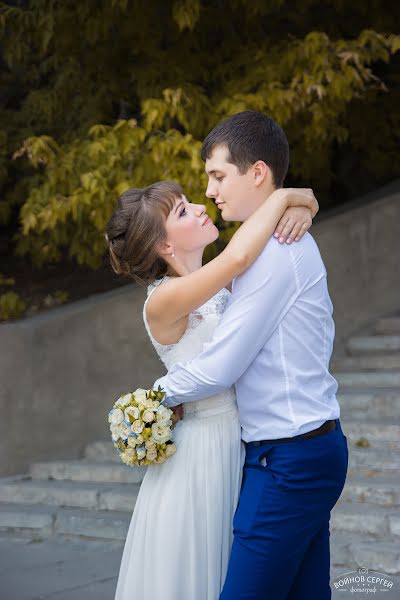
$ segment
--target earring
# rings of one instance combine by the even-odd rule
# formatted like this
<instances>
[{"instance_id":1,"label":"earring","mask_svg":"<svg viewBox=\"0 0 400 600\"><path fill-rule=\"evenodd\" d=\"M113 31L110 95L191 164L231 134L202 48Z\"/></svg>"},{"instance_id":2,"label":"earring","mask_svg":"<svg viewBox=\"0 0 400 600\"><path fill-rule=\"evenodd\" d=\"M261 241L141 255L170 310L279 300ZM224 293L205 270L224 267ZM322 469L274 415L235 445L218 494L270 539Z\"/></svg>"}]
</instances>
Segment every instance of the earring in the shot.
<instances>
[{"instance_id":1,"label":"earring","mask_svg":"<svg viewBox=\"0 0 400 600\"><path fill-rule=\"evenodd\" d=\"M172 258L175 258L175 254L173 252L171 255Z\"/></svg>"}]
</instances>

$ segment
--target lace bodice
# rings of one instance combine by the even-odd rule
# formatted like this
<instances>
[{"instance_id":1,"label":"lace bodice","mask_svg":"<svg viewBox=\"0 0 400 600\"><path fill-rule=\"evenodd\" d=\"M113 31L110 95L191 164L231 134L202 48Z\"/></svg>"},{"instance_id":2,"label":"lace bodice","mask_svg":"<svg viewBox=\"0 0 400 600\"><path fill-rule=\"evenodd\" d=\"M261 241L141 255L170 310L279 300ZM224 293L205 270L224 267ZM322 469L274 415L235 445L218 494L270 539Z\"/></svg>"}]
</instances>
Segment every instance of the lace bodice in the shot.
<instances>
[{"instance_id":1,"label":"lace bodice","mask_svg":"<svg viewBox=\"0 0 400 600\"><path fill-rule=\"evenodd\" d=\"M156 280L154 284L148 286L147 296L143 309L143 319L148 334L159 357L168 370L175 362L186 362L194 358L202 352L205 343L209 342L217 325L220 320L226 304L230 296L230 292L226 288L222 289L204 304L189 315L187 328L179 341L173 344L164 345L155 340L150 330L146 317L146 305L149 298L157 286L170 277L166 277ZM207 399L188 403L185 409L185 414L202 412L202 414L209 413L210 409L227 408L235 402L234 388L231 388L227 391Z\"/></svg>"}]
</instances>

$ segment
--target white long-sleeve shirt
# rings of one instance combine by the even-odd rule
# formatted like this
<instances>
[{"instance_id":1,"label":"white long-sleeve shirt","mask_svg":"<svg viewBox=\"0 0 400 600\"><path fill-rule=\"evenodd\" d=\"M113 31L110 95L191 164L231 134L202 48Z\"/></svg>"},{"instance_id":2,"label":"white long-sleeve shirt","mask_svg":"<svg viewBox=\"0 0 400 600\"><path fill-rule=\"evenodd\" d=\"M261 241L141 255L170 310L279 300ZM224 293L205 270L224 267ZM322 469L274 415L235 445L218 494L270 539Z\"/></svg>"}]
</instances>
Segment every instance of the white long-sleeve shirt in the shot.
<instances>
[{"instance_id":1,"label":"white long-sleeve shirt","mask_svg":"<svg viewBox=\"0 0 400 600\"><path fill-rule=\"evenodd\" d=\"M327 273L317 245L311 234L307 233L299 242L282 245L272 236L261 254L247 270L233 281L231 296L211 341L205 345L203 352L190 362L174 364L168 374L155 382L154 387L161 386L166 392L166 404L172 406L212 396L235 384L243 438L244 442L290 437L316 429L326 420L339 418L340 411L336 396L338 383L329 372L335 329L332 313L333 309L327 286Z\"/></svg>"}]
</instances>

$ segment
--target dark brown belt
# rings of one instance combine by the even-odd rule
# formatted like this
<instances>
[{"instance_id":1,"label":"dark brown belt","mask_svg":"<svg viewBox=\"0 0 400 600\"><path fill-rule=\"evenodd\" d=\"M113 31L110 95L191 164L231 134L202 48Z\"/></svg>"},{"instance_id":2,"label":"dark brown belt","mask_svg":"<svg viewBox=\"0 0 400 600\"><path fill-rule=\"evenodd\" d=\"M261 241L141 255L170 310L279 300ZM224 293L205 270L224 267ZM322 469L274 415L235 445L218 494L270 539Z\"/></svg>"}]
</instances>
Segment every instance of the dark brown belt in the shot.
<instances>
[{"instance_id":1,"label":"dark brown belt","mask_svg":"<svg viewBox=\"0 0 400 600\"><path fill-rule=\"evenodd\" d=\"M318 428L309 432L295 436L290 438L285 438L266 440L248 442L246 446L259 446L269 444L291 442L300 439L304 439L316 437L327 433L337 428L337 424L336 420L329 420L324 423Z\"/></svg>"}]
</instances>

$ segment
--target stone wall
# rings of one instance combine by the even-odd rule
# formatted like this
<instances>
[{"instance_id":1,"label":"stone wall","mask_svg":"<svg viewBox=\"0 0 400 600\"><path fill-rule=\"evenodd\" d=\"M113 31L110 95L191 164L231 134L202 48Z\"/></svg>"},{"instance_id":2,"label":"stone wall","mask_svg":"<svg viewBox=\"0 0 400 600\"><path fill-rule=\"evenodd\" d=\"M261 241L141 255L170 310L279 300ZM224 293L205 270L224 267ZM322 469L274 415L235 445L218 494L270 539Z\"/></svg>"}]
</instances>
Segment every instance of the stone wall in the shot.
<instances>
[{"instance_id":1,"label":"stone wall","mask_svg":"<svg viewBox=\"0 0 400 600\"><path fill-rule=\"evenodd\" d=\"M327 269L329 290L334 307L334 317L336 328L335 351L341 351L344 339L380 317L393 313L400 313L400 179L371 194L323 215L310 230L317 242Z\"/></svg>"},{"instance_id":2,"label":"stone wall","mask_svg":"<svg viewBox=\"0 0 400 600\"><path fill-rule=\"evenodd\" d=\"M2 417L0 421L0 474L23 473L34 459L78 458L87 442L108 437L107 413L115 399L122 393L139 387L150 386L165 370L155 354L142 324L142 307L146 291L133 285L94 296L19 322L0 325L0 408Z\"/></svg>"},{"instance_id":3,"label":"stone wall","mask_svg":"<svg viewBox=\"0 0 400 600\"><path fill-rule=\"evenodd\" d=\"M149 341L142 322L142 310L146 291L131 284L122 288L94 296L25 320L0 325L0 437L1 475L24 472L32 460L79 457L87 442L108 437L107 413L116 397L121 393L139 387L150 386L165 370ZM352 205L320 217L311 231L317 241L327 268L329 287L335 311L336 333L335 350L340 347L344 338L377 317L400 311L400 249L399 234L400 212L400 185L395 183L376 194L359 200Z\"/></svg>"}]
</instances>

